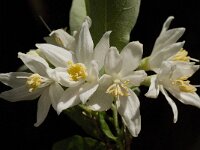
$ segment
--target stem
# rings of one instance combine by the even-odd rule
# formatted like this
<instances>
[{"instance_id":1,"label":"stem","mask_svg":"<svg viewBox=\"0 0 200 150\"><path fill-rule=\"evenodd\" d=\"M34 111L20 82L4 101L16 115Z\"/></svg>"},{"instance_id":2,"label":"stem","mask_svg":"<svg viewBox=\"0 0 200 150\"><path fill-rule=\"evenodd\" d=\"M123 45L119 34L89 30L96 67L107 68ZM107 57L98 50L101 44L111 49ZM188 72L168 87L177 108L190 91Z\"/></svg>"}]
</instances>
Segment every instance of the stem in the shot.
<instances>
[{"instance_id":1,"label":"stem","mask_svg":"<svg viewBox=\"0 0 200 150\"><path fill-rule=\"evenodd\" d=\"M113 117L114 121L113 119L114 123L114 124L117 135L120 135L120 131L118 119L118 114L116 104L117 103L113 104L112 103L112 108L111 108L113 112Z\"/></svg>"},{"instance_id":2,"label":"stem","mask_svg":"<svg viewBox=\"0 0 200 150\"><path fill-rule=\"evenodd\" d=\"M125 146L124 145L124 141L123 143L124 139L123 141L122 136L123 135L120 129L119 124L118 117L118 113L116 104L116 100L114 104L112 104L112 108L111 108L113 112L113 116L114 122L113 121L117 135L117 137L118 137L116 142L117 144L118 149L119 147L119 150L124 150Z\"/></svg>"}]
</instances>

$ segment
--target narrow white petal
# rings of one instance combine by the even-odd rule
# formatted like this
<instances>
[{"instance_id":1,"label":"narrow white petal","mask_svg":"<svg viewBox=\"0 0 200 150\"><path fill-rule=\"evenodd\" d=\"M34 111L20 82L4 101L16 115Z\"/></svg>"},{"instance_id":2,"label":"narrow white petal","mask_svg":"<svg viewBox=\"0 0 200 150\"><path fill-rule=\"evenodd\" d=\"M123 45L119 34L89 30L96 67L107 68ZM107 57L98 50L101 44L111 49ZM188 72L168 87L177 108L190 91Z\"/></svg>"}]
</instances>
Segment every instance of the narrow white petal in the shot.
<instances>
[{"instance_id":1,"label":"narrow white petal","mask_svg":"<svg viewBox=\"0 0 200 150\"><path fill-rule=\"evenodd\" d=\"M170 105L172 109L174 116L173 122L176 123L178 119L178 111L177 107L175 103L169 96L163 87L164 86L160 86L160 89L163 94Z\"/></svg>"},{"instance_id":2,"label":"narrow white petal","mask_svg":"<svg viewBox=\"0 0 200 150\"><path fill-rule=\"evenodd\" d=\"M82 25L81 31L80 31L77 44L75 50L76 57L79 63L80 62L86 64L87 64L92 60L93 56L93 50L94 46L93 42L89 29L89 25L88 20L85 20Z\"/></svg>"},{"instance_id":3,"label":"narrow white petal","mask_svg":"<svg viewBox=\"0 0 200 150\"><path fill-rule=\"evenodd\" d=\"M76 86L78 87L72 87L65 90L58 103L57 107L56 111L57 109L58 114L59 114L64 110L68 108L72 107L80 103L81 103L79 96L79 92L80 86Z\"/></svg>"},{"instance_id":4,"label":"narrow white petal","mask_svg":"<svg viewBox=\"0 0 200 150\"><path fill-rule=\"evenodd\" d=\"M45 76L48 77L48 75L47 70L49 69L49 65L48 64L42 57L33 55L25 54L24 54L20 52L19 51L18 56L24 63L32 72L40 74L41 76Z\"/></svg>"},{"instance_id":5,"label":"narrow white petal","mask_svg":"<svg viewBox=\"0 0 200 150\"><path fill-rule=\"evenodd\" d=\"M176 65L172 75L171 78L172 79L177 79L181 77L186 76L190 77L199 69L199 65L194 65L187 62L183 62L182 63L178 63L174 64Z\"/></svg>"},{"instance_id":6,"label":"narrow white petal","mask_svg":"<svg viewBox=\"0 0 200 150\"><path fill-rule=\"evenodd\" d=\"M51 84L49 88L49 101L51 101L52 105L55 110L57 109L57 105L60 99L63 94L64 90L63 89L59 84L55 82L56 83Z\"/></svg>"},{"instance_id":7,"label":"narrow white petal","mask_svg":"<svg viewBox=\"0 0 200 150\"><path fill-rule=\"evenodd\" d=\"M1 73L0 76L0 81L6 85L11 87L14 88L19 87L25 84L27 80L26 76L27 77L28 77L32 75L31 73L21 72L12 72L8 73Z\"/></svg>"},{"instance_id":8,"label":"narrow white petal","mask_svg":"<svg viewBox=\"0 0 200 150\"><path fill-rule=\"evenodd\" d=\"M107 75L103 75L100 80L99 82L99 86L96 92L94 93L86 104L90 107L89 108L95 111L105 111L109 109L110 109L111 106L113 101L113 96L109 94L106 93L107 88L111 85L113 81L112 82L112 77Z\"/></svg>"},{"instance_id":9,"label":"narrow white petal","mask_svg":"<svg viewBox=\"0 0 200 150\"><path fill-rule=\"evenodd\" d=\"M68 50L74 50L75 48L75 38L69 34L64 30L62 29L57 29L59 30L55 30L51 32L50 36L53 38L58 38L57 44L59 44L57 45L65 48Z\"/></svg>"},{"instance_id":10,"label":"narrow white petal","mask_svg":"<svg viewBox=\"0 0 200 150\"><path fill-rule=\"evenodd\" d=\"M185 31L185 28L177 28L169 30L164 33L160 34L160 35L157 39L156 41L151 55L153 55L163 49L163 48L168 46L172 44L177 42L180 37L182 36Z\"/></svg>"},{"instance_id":11,"label":"narrow white petal","mask_svg":"<svg viewBox=\"0 0 200 150\"><path fill-rule=\"evenodd\" d=\"M87 101L94 93L97 89L99 85L98 82L90 83L88 82L82 85L79 92L81 94L79 96L81 101L83 102L81 103L85 104Z\"/></svg>"},{"instance_id":12,"label":"narrow white petal","mask_svg":"<svg viewBox=\"0 0 200 150\"><path fill-rule=\"evenodd\" d=\"M154 55L149 58L149 63L151 70L157 71L154 69L157 69L161 67L162 62L166 60L176 54L183 46L185 42L177 42L179 43L175 43L164 48Z\"/></svg>"},{"instance_id":13,"label":"narrow white petal","mask_svg":"<svg viewBox=\"0 0 200 150\"><path fill-rule=\"evenodd\" d=\"M37 108L37 122L33 125L37 127L42 124L46 117L49 111L51 104L51 102L49 98L50 98L49 96L48 89L49 91L48 87L43 93L39 99L38 101Z\"/></svg>"},{"instance_id":14,"label":"narrow white petal","mask_svg":"<svg viewBox=\"0 0 200 150\"><path fill-rule=\"evenodd\" d=\"M105 64L104 62L105 68L105 72L110 75L115 75L119 73L121 71L122 67L122 59L119 53L119 52L116 47L111 47L108 52L105 58Z\"/></svg>"},{"instance_id":15,"label":"narrow white petal","mask_svg":"<svg viewBox=\"0 0 200 150\"><path fill-rule=\"evenodd\" d=\"M121 52L122 62L123 60L122 68L120 74L125 75L136 69L140 63L142 56L143 50L143 46L140 42L136 41L137 42L131 42L126 46L125 46Z\"/></svg>"},{"instance_id":16,"label":"narrow white petal","mask_svg":"<svg viewBox=\"0 0 200 150\"><path fill-rule=\"evenodd\" d=\"M27 91L29 90L26 85L16 88L14 88L8 91L3 92L0 94L0 98L2 98L9 101L13 102L25 100L33 100L40 96L44 88L35 90L36 91L31 92Z\"/></svg>"},{"instance_id":17,"label":"narrow white petal","mask_svg":"<svg viewBox=\"0 0 200 150\"><path fill-rule=\"evenodd\" d=\"M146 97L153 98L157 98L159 94L159 87L157 79L157 75L155 75L151 77L151 83L148 91L145 95Z\"/></svg>"},{"instance_id":18,"label":"narrow white petal","mask_svg":"<svg viewBox=\"0 0 200 150\"><path fill-rule=\"evenodd\" d=\"M185 31L185 28L176 28L168 30L171 23L174 18L175 17L171 16L169 17L168 17L166 21L164 23L160 34L156 40L153 50L151 55L154 55L155 54L165 47L177 42L178 39L182 36Z\"/></svg>"},{"instance_id":19,"label":"narrow white petal","mask_svg":"<svg viewBox=\"0 0 200 150\"><path fill-rule=\"evenodd\" d=\"M122 78L122 80L127 81L133 86L139 86L144 80L147 76L147 75L144 70L138 70L140 71L135 71L130 73L126 76Z\"/></svg>"},{"instance_id":20,"label":"narrow white petal","mask_svg":"<svg viewBox=\"0 0 200 150\"><path fill-rule=\"evenodd\" d=\"M132 136L137 137L141 129L141 118L139 110L139 100L135 93L133 91L129 90L129 92L130 96L126 97L120 97L118 101L117 99L117 103L118 111L122 118L125 124L132 135Z\"/></svg>"},{"instance_id":21,"label":"narrow white petal","mask_svg":"<svg viewBox=\"0 0 200 150\"><path fill-rule=\"evenodd\" d=\"M69 61L73 61L73 57L71 52L66 50L66 49L56 46L49 44L36 44L36 45L41 51L45 57L46 57L48 61L56 67L65 67L67 66L67 62Z\"/></svg>"},{"instance_id":22,"label":"narrow white petal","mask_svg":"<svg viewBox=\"0 0 200 150\"><path fill-rule=\"evenodd\" d=\"M195 93L183 92L177 92L175 93L174 91L170 91L171 94L184 104L189 105L190 105L200 108L200 97L196 94L198 93L193 92Z\"/></svg>"},{"instance_id":23,"label":"narrow white petal","mask_svg":"<svg viewBox=\"0 0 200 150\"><path fill-rule=\"evenodd\" d=\"M99 70L101 70L102 66L103 68L105 57L110 47L110 39L109 41L111 31L109 31L105 33L96 46L94 50L94 58L97 62L99 66Z\"/></svg>"}]
</instances>

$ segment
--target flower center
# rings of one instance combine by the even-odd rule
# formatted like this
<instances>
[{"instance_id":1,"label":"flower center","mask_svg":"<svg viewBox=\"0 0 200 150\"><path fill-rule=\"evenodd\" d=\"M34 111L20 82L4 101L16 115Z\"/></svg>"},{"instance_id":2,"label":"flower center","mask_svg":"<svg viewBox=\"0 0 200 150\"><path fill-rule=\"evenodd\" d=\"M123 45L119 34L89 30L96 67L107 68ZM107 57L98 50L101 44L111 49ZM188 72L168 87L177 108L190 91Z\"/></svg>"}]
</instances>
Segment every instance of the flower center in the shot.
<instances>
[{"instance_id":1,"label":"flower center","mask_svg":"<svg viewBox=\"0 0 200 150\"><path fill-rule=\"evenodd\" d=\"M188 55L188 52L182 48L181 47L180 51L173 56L172 60L176 61L189 62L190 58Z\"/></svg>"},{"instance_id":2,"label":"flower center","mask_svg":"<svg viewBox=\"0 0 200 150\"><path fill-rule=\"evenodd\" d=\"M192 93L196 91L197 89L192 85L191 85L189 80L186 80L190 77L186 76L183 76L181 77L176 80L172 81L172 84L177 85L181 91L186 92Z\"/></svg>"},{"instance_id":3,"label":"flower center","mask_svg":"<svg viewBox=\"0 0 200 150\"><path fill-rule=\"evenodd\" d=\"M26 82L29 88L29 92L32 92L38 88L42 83L42 77L38 74L33 74L27 78L27 82Z\"/></svg>"},{"instance_id":4,"label":"flower center","mask_svg":"<svg viewBox=\"0 0 200 150\"><path fill-rule=\"evenodd\" d=\"M87 75L86 69L87 70L84 64L80 63L78 63L74 64L74 63L70 61L68 62L69 68L68 66L67 72L69 73L71 80L76 81L80 80L81 79L86 79Z\"/></svg>"},{"instance_id":5,"label":"flower center","mask_svg":"<svg viewBox=\"0 0 200 150\"><path fill-rule=\"evenodd\" d=\"M110 94L116 97L123 96L129 96L128 88L127 86L129 82L130 81L126 81L122 82L119 80L115 80L113 84L109 86L107 90L106 89L106 93Z\"/></svg>"}]
</instances>

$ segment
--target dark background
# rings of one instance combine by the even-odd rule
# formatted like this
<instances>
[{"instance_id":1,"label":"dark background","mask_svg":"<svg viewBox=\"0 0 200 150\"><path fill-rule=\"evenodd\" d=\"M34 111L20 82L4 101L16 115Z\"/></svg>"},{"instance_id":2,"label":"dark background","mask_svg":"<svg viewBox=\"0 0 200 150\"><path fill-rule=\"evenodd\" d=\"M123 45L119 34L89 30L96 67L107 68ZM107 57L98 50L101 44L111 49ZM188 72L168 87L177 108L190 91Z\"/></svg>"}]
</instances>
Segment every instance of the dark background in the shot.
<instances>
[{"instance_id":1,"label":"dark background","mask_svg":"<svg viewBox=\"0 0 200 150\"><path fill-rule=\"evenodd\" d=\"M1 7L0 21L1 27L0 46L0 72L8 72L15 71L22 63L17 57L17 51L25 52L34 47L35 43L43 42L43 37L49 34L48 30L44 27L38 17L38 13L42 16L52 30L55 29L68 26L69 12L71 1L67 0L19 0L17 1L5 0L0 1ZM194 107L185 105L174 99L177 105L179 112L179 118L176 124L172 124L173 115L170 107L161 93L158 100L147 99L141 95L141 100L142 129L138 138L134 138L132 147L136 150L200 150L200 110ZM45 121L40 127L36 128L33 125L36 119L37 101L11 103L4 100L0 100L0 149L4 150L50 150L53 143L71 135L78 134L87 136L80 128L64 115L57 116L55 111L51 109ZM185 0L142 0L139 17L136 25L131 35L131 40L138 40L144 44L144 56L148 56L150 53L156 38L159 34L163 23L168 16L172 15L176 17L172 23L171 27L186 27L186 31L184 35L181 39L186 41L185 47L189 52L190 56L195 58L200 59L200 14L199 5L197 0L183 1ZM200 84L200 70L191 79L193 84ZM0 84L0 93L8 88ZM142 88L143 93L147 92L147 88Z\"/></svg>"}]
</instances>

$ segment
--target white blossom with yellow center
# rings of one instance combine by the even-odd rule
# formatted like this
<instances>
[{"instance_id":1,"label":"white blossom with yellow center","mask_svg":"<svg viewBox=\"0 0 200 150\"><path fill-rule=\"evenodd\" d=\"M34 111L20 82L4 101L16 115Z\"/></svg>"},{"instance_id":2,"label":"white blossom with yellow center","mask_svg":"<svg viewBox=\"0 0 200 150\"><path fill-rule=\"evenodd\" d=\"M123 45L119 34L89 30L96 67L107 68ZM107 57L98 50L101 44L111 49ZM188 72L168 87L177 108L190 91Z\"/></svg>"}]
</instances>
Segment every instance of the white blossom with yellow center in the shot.
<instances>
[{"instance_id":1,"label":"white blossom with yellow center","mask_svg":"<svg viewBox=\"0 0 200 150\"><path fill-rule=\"evenodd\" d=\"M96 111L105 111L109 109L114 101L116 101L117 107L119 113L122 117L125 125L126 125L130 132L134 136L138 136L141 128L141 121L139 109L139 100L135 93L131 89L132 86L138 87L142 81L146 78L146 73L142 70L134 71L138 66L140 62L142 55L143 50L142 48L142 44L138 42L132 42L125 46L119 55L119 50L112 46L106 56L104 64L105 68L105 73L100 79L99 83L99 87L92 97L90 99L87 104L90 108Z\"/></svg>"},{"instance_id":2,"label":"white blossom with yellow center","mask_svg":"<svg viewBox=\"0 0 200 150\"><path fill-rule=\"evenodd\" d=\"M176 106L174 102L169 96L167 92L167 91L177 99L183 103L186 104L195 106L199 108L200 108L200 97L196 94L196 90L197 90L195 86L190 84L190 81L187 79L190 77L199 69L199 66L192 63L185 62L185 61L177 63L178 62L172 61L166 61L162 64L160 72L156 75L153 76L151 80L151 84L149 90L145 95L148 97L155 98L158 96L160 90L162 92L168 102L171 106L174 114L174 123L177 121L178 117L178 111Z\"/></svg>"},{"instance_id":3,"label":"white blossom with yellow center","mask_svg":"<svg viewBox=\"0 0 200 150\"><path fill-rule=\"evenodd\" d=\"M85 104L90 97L91 97L98 87L99 85L98 80L99 82L99 71L102 69L106 53L107 53L110 46L109 43L109 36L111 32L109 31L105 33L98 43L94 49L93 41L89 29L91 25L91 21L89 17L86 18L82 25L81 30L77 33L75 42L76 44L71 50L75 51L68 51L66 46L59 47L54 45L48 44L38 44L36 45L40 50L45 57L57 70L56 75L58 79L59 83L67 88L61 97L61 98L57 107L59 113L61 113L63 110L78 104L81 103ZM68 40L67 34L60 30L54 32L60 39L63 45L67 45L70 40L65 42L64 39Z\"/></svg>"},{"instance_id":4,"label":"white blossom with yellow center","mask_svg":"<svg viewBox=\"0 0 200 150\"><path fill-rule=\"evenodd\" d=\"M5 84L13 88L13 89L0 93L0 97L6 100L13 102L24 100L33 100L39 97L38 103L37 118L37 122L33 125L38 126L43 122L47 115L50 107L52 105L55 110L57 109L57 103L61 96L64 91L60 85L58 83L56 78L56 70L51 69L48 64L43 58L38 55L33 55L29 53L28 54L18 53L18 57L23 61L27 68L31 70L33 73L20 72L16 72L6 73L0 74L0 81Z\"/></svg>"}]
</instances>

